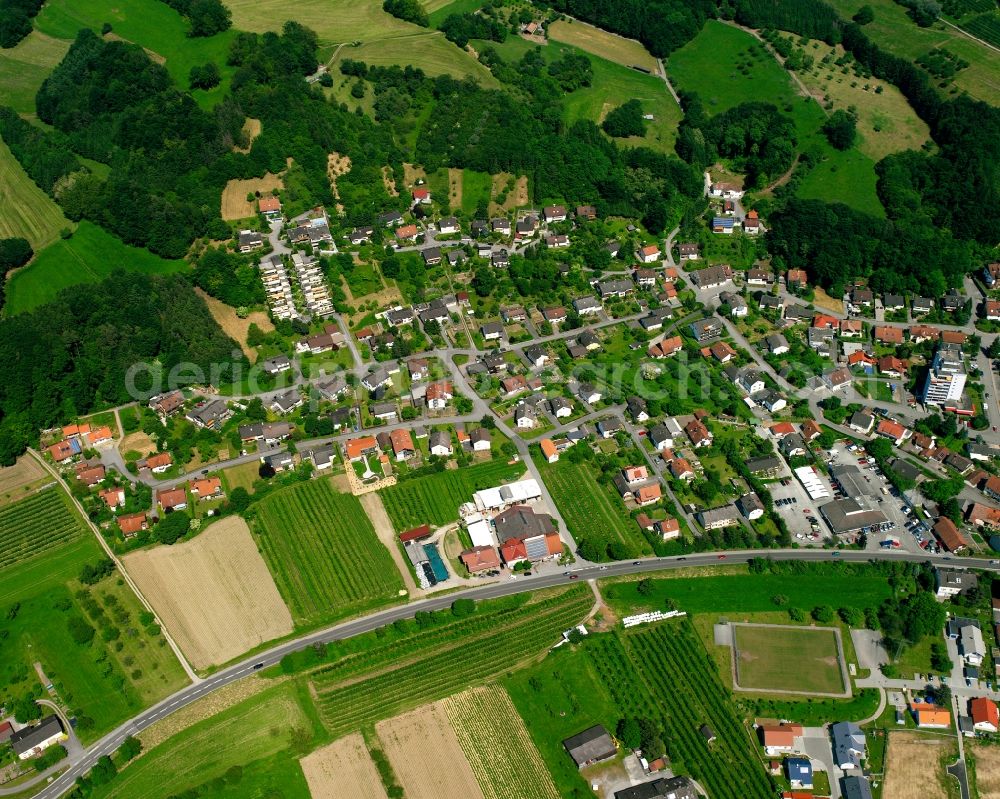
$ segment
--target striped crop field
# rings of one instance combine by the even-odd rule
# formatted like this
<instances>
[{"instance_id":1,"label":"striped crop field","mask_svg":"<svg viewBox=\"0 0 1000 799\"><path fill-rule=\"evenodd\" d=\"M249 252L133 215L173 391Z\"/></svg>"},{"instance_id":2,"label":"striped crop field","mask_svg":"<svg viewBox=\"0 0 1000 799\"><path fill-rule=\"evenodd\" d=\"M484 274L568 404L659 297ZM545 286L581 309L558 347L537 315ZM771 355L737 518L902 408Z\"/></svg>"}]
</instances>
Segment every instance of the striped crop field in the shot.
<instances>
[{"instance_id":1,"label":"striped crop field","mask_svg":"<svg viewBox=\"0 0 1000 799\"><path fill-rule=\"evenodd\" d=\"M282 489L261 501L250 521L259 547L297 625L312 625L394 602L403 588L402 580L389 552L378 539L371 523L356 497L337 493L327 480L316 480Z\"/></svg>"},{"instance_id":2,"label":"striped crop field","mask_svg":"<svg viewBox=\"0 0 1000 799\"><path fill-rule=\"evenodd\" d=\"M35 494L30 497L0 509L0 571L15 564L37 557L80 536L84 531L81 521L71 509L58 489L50 488Z\"/></svg>"}]
</instances>

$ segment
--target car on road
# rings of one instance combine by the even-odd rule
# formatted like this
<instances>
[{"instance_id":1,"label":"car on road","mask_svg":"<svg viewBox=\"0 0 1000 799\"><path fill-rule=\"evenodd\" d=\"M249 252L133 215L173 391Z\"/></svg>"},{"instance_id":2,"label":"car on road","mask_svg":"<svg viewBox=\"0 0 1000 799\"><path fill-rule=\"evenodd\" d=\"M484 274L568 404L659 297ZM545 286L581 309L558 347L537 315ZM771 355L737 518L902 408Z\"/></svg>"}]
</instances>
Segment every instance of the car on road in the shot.
<instances>
[{"instance_id":1,"label":"car on road","mask_svg":"<svg viewBox=\"0 0 1000 799\"><path fill-rule=\"evenodd\" d=\"M603 565L599 567L599 570L607 570L609 566Z\"/></svg>"},{"instance_id":2,"label":"car on road","mask_svg":"<svg viewBox=\"0 0 1000 799\"><path fill-rule=\"evenodd\" d=\"M641 565L641 561L635 561L631 564L635 566Z\"/></svg>"},{"instance_id":3,"label":"car on road","mask_svg":"<svg viewBox=\"0 0 1000 799\"><path fill-rule=\"evenodd\" d=\"M686 561L686 557L678 557L677 560L678 562L682 561Z\"/></svg>"},{"instance_id":4,"label":"car on road","mask_svg":"<svg viewBox=\"0 0 1000 799\"><path fill-rule=\"evenodd\" d=\"M833 557L840 557L840 554L842 554L838 551L834 551L832 554Z\"/></svg>"},{"instance_id":5,"label":"car on road","mask_svg":"<svg viewBox=\"0 0 1000 799\"><path fill-rule=\"evenodd\" d=\"M723 560L727 558L728 557L724 554L720 554L717 559L719 560Z\"/></svg>"},{"instance_id":6,"label":"car on road","mask_svg":"<svg viewBox=\"0 0 1000 799\"><path fill-rule=\"evenodd\" d=\"M571 574L570 576L569 574L569 579L574 580L579 579L579 575L577 574Z\"/></svg>"},{"instance_id":7,"label":"car on road","mask_svg":"<svg viewBox=\"0 0 1000 799\"><path fill-rule=\"evenodd\" d=\"M253 665L253 670L259 670L263 668L264 666L264 662L260 662Z\"/></svg>"}]
</instances>

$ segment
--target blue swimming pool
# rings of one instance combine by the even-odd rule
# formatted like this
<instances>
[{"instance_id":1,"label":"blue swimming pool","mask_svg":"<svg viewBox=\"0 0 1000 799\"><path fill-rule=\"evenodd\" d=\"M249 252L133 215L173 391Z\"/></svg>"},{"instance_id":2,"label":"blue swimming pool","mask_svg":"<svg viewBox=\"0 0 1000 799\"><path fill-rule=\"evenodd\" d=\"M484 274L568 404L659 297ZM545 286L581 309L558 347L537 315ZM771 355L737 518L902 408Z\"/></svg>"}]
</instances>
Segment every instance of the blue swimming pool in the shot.
<instances>
[{"instance_id":1,"label":"blue swimming pool","mask_svg":"<svg viewBox=\"0 0 1000 799\"><path fill-rule=\"evenodd\" d=\"M449 573L440 555L436 544L426 544L423 548L430 564L436 581L439 582L449 579Z\"/></svg>"}]
</instances>

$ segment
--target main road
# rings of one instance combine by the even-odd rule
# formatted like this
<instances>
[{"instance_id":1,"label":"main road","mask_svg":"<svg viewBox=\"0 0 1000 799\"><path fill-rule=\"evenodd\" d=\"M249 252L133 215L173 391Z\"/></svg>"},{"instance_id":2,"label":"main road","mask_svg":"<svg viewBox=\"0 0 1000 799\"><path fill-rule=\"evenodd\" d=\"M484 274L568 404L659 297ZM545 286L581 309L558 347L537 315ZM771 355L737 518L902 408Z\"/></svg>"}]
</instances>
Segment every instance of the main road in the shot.
<instances>
[{"instance_id":1,"label":"main road","mask_svg":"<svg viewBox=\"0 0 1000 799\"><path fill-rule=\"evenodd\" d=\"M412 616L417 612L447 608L458 598L485 600L572 583L581 580L655 572L670 569L716 565L721 561L728 563L745 563L754 558L768 558L787 561L835 561L860 562L882 560L969 567L1000 573L1000 563L980 559L954 559L891 551L867 552L848 550L807 550L785 549L698 553L684 556L617 562L599 566L593 565L563 573L523 577L451 593L395 607L284 642L221 670L198 683L190 685L144 711L94 743L69 768L35 795L39 799L56 799L72 787L77 777L86 774L101 756L112 754L127 736L136 734L161 719L224 686L253 675L256 671L276 664L286 655L315 644L323 644L355 636ZM27 786L22 784L14 788L0 790L0 796L23 792Z\"/></svg>"}]
</instances>

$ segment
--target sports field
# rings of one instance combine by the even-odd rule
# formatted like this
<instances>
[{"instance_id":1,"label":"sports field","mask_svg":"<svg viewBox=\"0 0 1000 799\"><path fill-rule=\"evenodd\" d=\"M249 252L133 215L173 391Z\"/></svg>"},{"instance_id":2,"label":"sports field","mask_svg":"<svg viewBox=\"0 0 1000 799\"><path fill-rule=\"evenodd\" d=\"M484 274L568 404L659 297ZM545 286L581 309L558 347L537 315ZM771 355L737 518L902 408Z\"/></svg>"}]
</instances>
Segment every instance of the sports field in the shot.
<instances>
[{"instance_id":1,"label":"sports field","mask_svg":"<svg viewBox=\"0 0 1000 799\"><path fill-rule=\"evenodd\" d=\"M282 489L261 500L252 522L256 540L297 625L306 626L372 609L397 600L404 585L387 549L378 538L357 497L336 492L328 480L320 479Z\"/></svg>"},{"instance_id":2,"label":"sports field","mask_svg":"<svg viewBox=\"0 0 1000 799\"><path fill-rule=\"evenodd\" d=\"M744 690L762 690L839 694L845 691L837 635L839 631L833 628L809 628L774 625L752 625L732 624L734 658L736 665L737 685Z\"/></svg>"},{"instance_id":3,"label":"sports field","mask_svg":"<svg viewBox=\"0 0 1000 799\"><path fill-rule=\"evenodd\" d=\"M457 470L448 470L430 475L402 481L379 492L385 507L397 531L408 530L426 523L436 527L458 520L458 506L472 500L472 494L476 491L510 482L524 472L523 466L516 464L512 466L501 460L495 460L487 463Z\"/></svg>"},{"instance_id":4,"label":"sports field","mask_svg":"<svg viewBox=\"0 0 1000 799\"><path fill-rule=\"evenodd\" d=\"M189 269L183 260L164 260L146 250L129 246L116 237L90 222L82 221L70 239L58 239L36 255L35 260L26 268L17 272L7 283L5 313L12 314L27 311L54 299L58 292L67 287L99 282L118 269L154 274L167 274Z\"/></svg>"},{"instance_id":5,"label":"sports field","mask_svg":"<svg viewBox=\"0 0 1000 799\"><path fill-rule=\"evenodd\" d=\"M3 189L0 193L0 238L19 237L27 239L36 252L57 240L61 229L72 226L56 203L33 182L14 157L5 143L0 139L0 185ZM0 83L4 79L0 69Z\"/></svg>"},{"instance_id":6,"label":"sports field","mask_svg":"<svg viewBox=\"0 0 1000 799\"><path fill-rule=\"evenodd\" d=\"M13 48L0 49L0 105L9 105L21 115L35 116L35 96L43 81L69 49L69 42L47 36L35 29Z\"/></svg>"},{"instance_id":7,"label":"sports field","mask_svg":"<svg viewBox=\"0 0 1000 799\"><path fill-rule=\"evenodd\" d=\"M621 500L608 486L599 484L591 467L584 463L575 463L563 458L557 463L541 467L543 478L571 532L578 545L585 540L593 541L603 548L614 542L619 542L627 548L629 558L651 551L638 527L629 517Z\"/></svg>"},{"instance_id":8,"label":"sports field","mask_svg":"<svg viewBox=\"0 0 1000 799\"><path fill-rule=\"evenodd\" d=\"M190 67L213 61L219 69L222 77L221 85L209 91L197 90L190 92L196 101L205 108L214 106L229 91L229 82L236 69L227 64L228 48L237 34L235 29L209 37L187 37L187 22L179 13L160 0L48 0L35 21L35 28L48 36L71 41L80 29L87 27L99 32L104 22L112 24L112 35L139 45L151 52L154 59L165 58L164 65L177 85L183 90L188 90Z\"/></svg>"}]
</instances>

